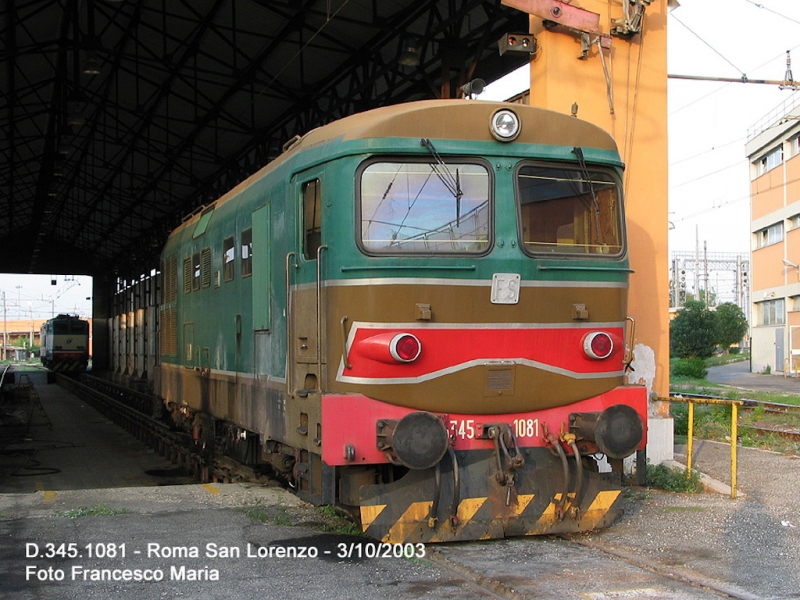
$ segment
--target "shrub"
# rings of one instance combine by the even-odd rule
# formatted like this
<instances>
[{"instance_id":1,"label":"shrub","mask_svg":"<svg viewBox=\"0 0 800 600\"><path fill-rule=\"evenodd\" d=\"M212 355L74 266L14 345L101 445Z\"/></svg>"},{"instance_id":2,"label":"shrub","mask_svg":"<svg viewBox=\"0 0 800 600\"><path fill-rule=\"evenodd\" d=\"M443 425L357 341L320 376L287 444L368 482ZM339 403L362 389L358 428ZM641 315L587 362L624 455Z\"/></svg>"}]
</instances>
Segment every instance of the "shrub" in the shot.
<instances>
[{"instance_id":1,"label":"shrub","mask_svg":"<svg viewBox=\"0 0 800 600\"><path fill-rule=\"evenodd\" d=\"M683 377L695 379L704 379L708 372L703 359L699 358L688 358L677 361L672 368L672 377Z\"/></svg>"},{"instance_id":2,"label":"shrub","mask_svg":"<svg viewBox=\"0 0 800 600\"><path fill-rule=\"evenodd\" d=\"M662 464L655 466L647 464L647 482L648 486L672 492L702 493L703 488L700 478L700 473L693 469L689 477L687 477L686 472L676 467L671 468Z\"/></svg>"}]
</instances>

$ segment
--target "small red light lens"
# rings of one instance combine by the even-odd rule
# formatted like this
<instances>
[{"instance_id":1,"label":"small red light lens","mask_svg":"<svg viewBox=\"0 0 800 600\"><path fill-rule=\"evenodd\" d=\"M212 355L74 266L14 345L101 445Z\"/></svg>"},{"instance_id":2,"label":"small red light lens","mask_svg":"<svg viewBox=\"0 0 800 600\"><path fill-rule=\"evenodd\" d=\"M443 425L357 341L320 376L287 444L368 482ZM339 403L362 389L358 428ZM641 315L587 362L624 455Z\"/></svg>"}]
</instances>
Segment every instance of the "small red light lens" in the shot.
<instances>
[{"instance_id":1,"label":"small red light lens","mask_svg":"<svg viewBox=\"0 0 800 600\"><path fill-rule=\"evenodd\" d=\"M415 360L420 355L421 349L421 343L416 337L410 334L402 334L395 337L392 342L391 347L392 354L395 359L404 362L410 362Z\"/></svg>"},{"instance_id":2,"label":"small red light lens","mask_svg":"<svg viewBox=\"0 0 800 600\"><path fill-rule=\"evenodd\" d=\"M612 348L612 344L611 340L608 336L604 335L599 335L594 337L591 344L592 345L592 349L596 355L601 356L606 356L610 353Z\"/></svg>"},{"instance_id":3,"label":"small red light lens","mask_svg":"<svg viewBox=\"0 0 800 600\"><path fill-rule=\"evenodd\" d=\"M614 347L611 337L606 332L593 332L584 339L584 350L587 356L593 359L603 359L607 358L612 354Z\"/></svg>"}]
</instances>

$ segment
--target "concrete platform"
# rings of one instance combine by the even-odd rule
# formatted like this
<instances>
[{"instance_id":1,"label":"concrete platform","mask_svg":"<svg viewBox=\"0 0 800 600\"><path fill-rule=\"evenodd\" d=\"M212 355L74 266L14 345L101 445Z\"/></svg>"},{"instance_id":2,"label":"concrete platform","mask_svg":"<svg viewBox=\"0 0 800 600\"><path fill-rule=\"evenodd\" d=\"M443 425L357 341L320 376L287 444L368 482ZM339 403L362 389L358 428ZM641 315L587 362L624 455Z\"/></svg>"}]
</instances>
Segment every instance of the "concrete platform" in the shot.
<instances>
[{"instance_id":1,"label":"concrete platform","mask_svg":"<svg viewBox=\"0 0 800 600\"><path fill-rule=\"evenodd\" d=\"M0 407L6 416L0 429L0 493L29 493L39 490L69 490L167 485L193 482L171 463L147 447L57 384L47 384L47 372L41 371L25 372L32 382L44 413L34 409L33 401L8 401ZM33 410L33 416L30 427L18 424L13 418L17 412L22 423L27 423L27 417Z\"/></svg>"}]
</instances>

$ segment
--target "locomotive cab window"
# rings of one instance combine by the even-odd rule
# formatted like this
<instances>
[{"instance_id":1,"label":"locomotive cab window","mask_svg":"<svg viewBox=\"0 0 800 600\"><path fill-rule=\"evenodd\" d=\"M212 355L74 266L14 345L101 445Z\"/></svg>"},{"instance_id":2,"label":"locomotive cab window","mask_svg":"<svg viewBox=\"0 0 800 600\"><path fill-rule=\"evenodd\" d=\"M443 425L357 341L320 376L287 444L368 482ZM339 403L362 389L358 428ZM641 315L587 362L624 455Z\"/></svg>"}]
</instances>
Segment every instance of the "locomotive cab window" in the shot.
<instances>
[{"instance_id":1,"label":"locomotive cab window","mask_svg":"<svg viewBox=\"0 0 800 600\"><path fill-rule=\"evenodd\" d=\"M540 165L523 165L517 172L517 189L523 246L528 253L535 254L543 253L552 254L562 253L584 255L620 255L623 251L619 181L609 172L597 170Z\"/></svg>"},{"instance_id":2,"label":"locomotive cab window","mask_svg":"<svg viewBox=\"0 0 800 600\"><path fill-rule=\"evenodd\" d=\"M480 254L488 251L490 243L490 173L482 164L430 161L398 162L373 162L361 169L359 181L360 213L360 246L368 254Z\"/></svg>"}]
</instances>

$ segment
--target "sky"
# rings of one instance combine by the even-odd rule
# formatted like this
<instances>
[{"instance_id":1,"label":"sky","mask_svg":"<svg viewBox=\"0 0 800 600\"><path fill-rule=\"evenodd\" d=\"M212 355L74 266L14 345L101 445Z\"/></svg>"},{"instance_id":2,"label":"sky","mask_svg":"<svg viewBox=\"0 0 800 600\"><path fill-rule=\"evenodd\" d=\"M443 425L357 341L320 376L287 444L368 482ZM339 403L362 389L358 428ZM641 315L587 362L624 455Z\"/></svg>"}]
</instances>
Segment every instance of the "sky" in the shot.
<instances>
[{"instance_id":1,"label":"sky","mask_svg":"<svg viewBox=\"0 0 800 600\"><path fill-rule=\"evenodd\" d=\"M36 275L2 274L0 278L0 309L5 295L5 317L10 320L47 319L59 314L77 314L83 317L91 317L92 278L88 276ZM57 282L53 286L52 281Z\"/></svg>"},{"instance_id":2,"label":"sky","mask_svg":"<svg viewBox=\"0 0 800 600\"><path fill-rule=\"evenodd\" d=\"M800 93L770 85L679 80L668 79L668 109L670 252L681 251L693 252L698 238L701 249L705 241L709 252L750 252L749 214L749 165L745 152L748 130L781 104L800 101ZM786 72L786 50L794 50L797 72L794 78L800 82L800 0L679 0L680 6L668 14L668 74L740 79L744 74L748 79L783 80ZM527 65L503 82L491 83L479 99L501 100L528 87L529 75Z\"/></svg>"},{"instance_id":3,"label":"sky","mask_svg":"<svg viewBox=\"0 0 800 600\"><path fill-rule=\"evenodd\" d=\"M671 78L668 85L670 253L677 251L693 252L698 238L701 247L706 243L709 252L748 252L750 248L749 215L749 164L744 153L748 130L781 105L800 101L800 92L769 85L678 80ZM714 77L783 80L786 72L786 50L790 51L797 67L793 77L800 82L800 0L679 0L680 5L668 17L668 74ZM5 293L7 318L45 318L65 312L87 316L91 314L91 277L0 275L0 293ZM518 73L487 87L480 99L504 99L528 87L528 67L523 67Z\"/></svg>"}]
</instances>

